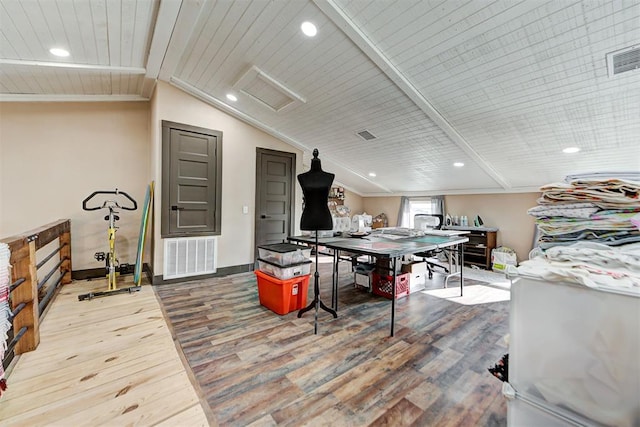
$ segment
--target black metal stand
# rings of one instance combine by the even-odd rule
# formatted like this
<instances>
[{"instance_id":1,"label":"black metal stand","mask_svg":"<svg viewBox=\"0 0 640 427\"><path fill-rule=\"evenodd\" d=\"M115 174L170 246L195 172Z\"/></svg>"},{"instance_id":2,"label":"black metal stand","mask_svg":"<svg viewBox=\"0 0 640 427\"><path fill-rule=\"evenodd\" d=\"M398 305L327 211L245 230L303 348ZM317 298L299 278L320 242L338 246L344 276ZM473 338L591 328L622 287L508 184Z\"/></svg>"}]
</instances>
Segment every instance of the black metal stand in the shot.
<instances>
[{"instance_id":1,"label":"black metal stand","mask_svg":"<svg viewBox=\"0 0 640 427\"><path fill-rule=\"evenodd\" d=\"M319 294L319 283L318 260L318 229L315 232L315 247L316 267L314 275L314 298L312 302L306 307L298 311L297 317L300 318L306 312L314 308L315 308L314 329L314 334L317 334L318 330L318 315L319 307L333 315L334 318L337 318L337 313L333 310L325 305L320 299Z\"/></svg>"},{"instance_id":2,"label":"black metal stand","mask_svg":"<svg viewBox=\"0 0 640 427\"><path fill-rule=\"evenodd\" d=\"M123 288L107 291L93 292L85 294L79 295L78 298L79 301L88 300L95 298L125 293L131 293L136 292L141 290L141 286L132 286L134 287Z\"/></svg>"}]
</instances>

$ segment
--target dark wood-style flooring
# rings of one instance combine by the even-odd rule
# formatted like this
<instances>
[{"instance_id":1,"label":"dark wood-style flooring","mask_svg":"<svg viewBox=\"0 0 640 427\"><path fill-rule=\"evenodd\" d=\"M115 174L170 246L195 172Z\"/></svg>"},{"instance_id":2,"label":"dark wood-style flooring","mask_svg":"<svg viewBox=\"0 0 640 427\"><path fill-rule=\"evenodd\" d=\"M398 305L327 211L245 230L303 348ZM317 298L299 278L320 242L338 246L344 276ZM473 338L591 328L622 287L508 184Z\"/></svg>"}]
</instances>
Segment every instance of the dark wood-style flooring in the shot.
<instances>
[{"instance_id":1,"label":"dark wood-style flooring","mask_svg":"<svg viewBox=\"0 0 640 427\"><path fill-rule=\"evenodd\" d=\"M350 264L342 262L340 268L339 310L337 320L324 311L319 311L319 333L314 335L314 311L309 311L299 320L296 312L281 316L260 305L254 273L155 287L174 334L196 379L202 398L210 405L210 424L237 426L289 426L312 425L350 426L506 426L506 404L501 392L501 383L487 371L507 350L504 337L508 332L508 301L474 305L463 305L418 292L397 301L395 337L390 337L390 301L354 287ZM330 306L331 263L319 263L321 299ZM313 277L310 284L308 302L312 299ZM430 287L442 287L435 279ZM453 279L449 286L460 285Z\"/></svg>"}]
</instances>

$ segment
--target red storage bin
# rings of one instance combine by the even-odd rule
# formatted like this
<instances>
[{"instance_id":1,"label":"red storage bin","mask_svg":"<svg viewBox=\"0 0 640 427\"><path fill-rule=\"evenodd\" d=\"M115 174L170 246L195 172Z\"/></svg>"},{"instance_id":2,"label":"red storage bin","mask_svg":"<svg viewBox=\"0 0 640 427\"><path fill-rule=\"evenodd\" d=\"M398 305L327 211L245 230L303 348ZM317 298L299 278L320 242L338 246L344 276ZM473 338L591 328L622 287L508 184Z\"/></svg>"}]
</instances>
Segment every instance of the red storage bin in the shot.
<instances>
[{"instance_id":1,"label":"red storage bin","mask_svg":"<svg viewBox=\"0 0 640 427\"><path fill-rule=\"evenodd\" d=\"M283 315L300 309L305 307L307 299L309 279L310 275L300 276L291 279L281 280L267 274L256 269L254 272L257 278L258 290L260 304L268 308L278 314Z\"/></svg>"},{"instance_id":2,"label":"red storage bin","mask_svg":"<svg viewBox=\"0 0 640 427\"><path fill-rule=\"evenodd\" d=\"M392 275L382 275L374 271L372 278L372 293L391 299L393 290L392 285ZM410 291L409 283L410 275L408 272L403 274L396 274L396 299L409 295Z\"/></svg>"}]
</instances>

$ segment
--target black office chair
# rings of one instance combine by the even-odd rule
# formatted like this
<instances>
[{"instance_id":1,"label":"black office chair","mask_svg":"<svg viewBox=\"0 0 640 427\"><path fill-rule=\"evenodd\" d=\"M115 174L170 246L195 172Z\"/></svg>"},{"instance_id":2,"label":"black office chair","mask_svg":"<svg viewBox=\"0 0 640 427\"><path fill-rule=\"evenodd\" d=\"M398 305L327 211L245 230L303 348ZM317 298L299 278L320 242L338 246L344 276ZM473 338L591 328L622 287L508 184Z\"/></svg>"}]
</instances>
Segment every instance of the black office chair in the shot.
<instances>
[{"instance_id":1,"label":"black office chair","mask_svg":"<svg viewBox=\"0 0 640 427\"><path fill-rule=\"evenodd\" d=\"M441 229L443 225L444 217L442 214L416 214L414 217L414 229L425 231L430 229L437 230ZM438 268L443 269L444 273L449 274L449 269L439 263L432 261L435 257L437 259L438 255L444 251L441 249L437 249L430 251L417 253L413 256L421 257L426 263L429 276L432 280L434 268Z\"/></svg>"}]
</instances>

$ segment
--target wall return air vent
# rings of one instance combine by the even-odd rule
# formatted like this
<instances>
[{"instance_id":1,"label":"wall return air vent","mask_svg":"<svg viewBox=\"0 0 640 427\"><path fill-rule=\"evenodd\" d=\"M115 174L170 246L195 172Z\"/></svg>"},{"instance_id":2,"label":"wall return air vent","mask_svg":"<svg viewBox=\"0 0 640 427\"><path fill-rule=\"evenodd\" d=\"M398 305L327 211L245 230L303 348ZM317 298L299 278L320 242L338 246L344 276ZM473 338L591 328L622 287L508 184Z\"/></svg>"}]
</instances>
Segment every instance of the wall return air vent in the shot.
<instances>
[{"instance_id":1,"label":"wall return air vent","mask_svg":"<svg viewBox=\"0 0 640 427\"><path fill-rule=\"evenodd\" d=\"M611 77L626 72L640 69L640 45L637 45L606 54L608 73L609 77Z\"/></svg>"}]
</instances>

